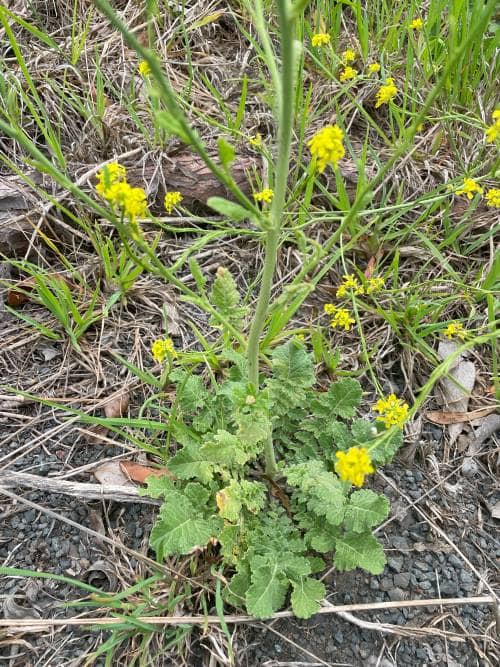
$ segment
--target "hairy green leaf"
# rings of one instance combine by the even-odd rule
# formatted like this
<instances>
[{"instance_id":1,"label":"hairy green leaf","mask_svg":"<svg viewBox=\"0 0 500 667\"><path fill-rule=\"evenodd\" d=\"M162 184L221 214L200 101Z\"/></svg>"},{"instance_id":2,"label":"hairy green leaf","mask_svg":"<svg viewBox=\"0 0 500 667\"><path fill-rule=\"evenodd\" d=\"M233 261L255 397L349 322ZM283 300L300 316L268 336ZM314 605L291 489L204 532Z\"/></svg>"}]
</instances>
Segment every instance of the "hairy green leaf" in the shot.
<instances>
[{"instance_id":1,"label":"hairy green leaf","mask_svg":"<svg viewBox=\"0 0 500 667\"><path fill-rule=\"evenodd\" d=\"M331 417L338 416L345 418L352 418L361 400L362 394L361 386L358 381L351 378L346 378L331 384L327 392L318 395L313 405L313 410Z\"/></svg>"},{"instance_id":2,"label":"hairy green leaf","mask_svg":"<svg viewBox=\"0 0 500 667\"><path fill-rule=\"evenodd\" d=\"M323 583L315 579L308 577L303 577L296 581L292 581L293 590L291 597L292 608L296 617L305 619L309 618L319 610L321 600L325 597L326 590Z\"/></svg>"},{"instance_id":3,"label":"hairy green leaf","mask_svg":"<svg viewBox=\"0 0 500 667\"><path fill-rule=\"evenodd\" d=\"M185 447L178 452L169 460L168 465L169 470L177 477L184 480L197 478L202 482L206 484L212 479L213 473L213 464L201 457L200 452L192 448Z\"/></svg>"},{"instance_id":4,"label":"hairy green leaf","mask_svg":"<svg viewBox=\"0 0 500 667\"><path fill-rule=\"evenodd\" d=\"M336 548L334 560L334 564L339 571L347 571L360 567L375 575L381 574L384 569L386 561L384 553L381 545L371 533L357 534L349 532L346 536L336 539Z\"/></svg>"},{"instance_id":5,"label":"hairy green leaf","mask_svg":"<svg viewBox=\"0 0 500 667\"><path fill-rule=\"evenodd\" d=\"M283 605L288 587L287 583L279 575L279 569L277 565L272 566L261 566L254 570L251 577L252 582L246 593L246 606L249 613L257 618L265 619L269 617L278 609Z\"/></svg>"},{"instance_id":6,"label":"hairy green leaf","mask_svg":"<svg viewBox=\"0 0 500 667\"><path fill-rule=\"evenodd\" d=\"M210 538L216 535L221 527L221 519L213 517L207 519L204 514L195 508L188 498L178 492L171 492L160 510L158 519L151 533L150 542L156 553L159 560L163 560L167 556L175 554L188 554L193 548L207 544Z\"/></svg>"},{"instance_id":7,"label":"hairy green leaf","mask_svg":"<svg viewBox=\"0 0 500 667\"><path fill-rule=\"evenodd\" d=\"M351 494L345 513L344 525L347 530L361 533L366 531L382 522L388 515L390 507L389 502L384 496L379 495L368 489L362 489Z\"/></svg>"}]
</instances>

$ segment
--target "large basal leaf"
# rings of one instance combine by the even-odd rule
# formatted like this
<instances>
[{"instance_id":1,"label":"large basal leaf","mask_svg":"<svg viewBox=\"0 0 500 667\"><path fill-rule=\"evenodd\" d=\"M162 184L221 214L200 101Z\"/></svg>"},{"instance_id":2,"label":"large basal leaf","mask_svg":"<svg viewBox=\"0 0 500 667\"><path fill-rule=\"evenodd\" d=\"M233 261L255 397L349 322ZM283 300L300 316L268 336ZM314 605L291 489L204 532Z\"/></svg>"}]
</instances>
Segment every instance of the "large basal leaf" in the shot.
<instances>
[{"instance_id":1,"label":"large basal leaf","mask_svg":"<svg viewBox=\"0 0 500 667\"><path fill-rule=\"evenodd\" d=\"M193 548L206 545L209 540L217 534L222 525L222 521L216 517L207 518L198 510L193 505L184 495L178 492L172 492L160 510L159 517L151 533L150 542L156 553L159 561L170 555L189 553Z\"/></svg>"},{"instance_id":2,"label":"large basal leaf","mask_svg":"<svg viewBox=\"0 0 500 667\"><path fill-rule=\"evenodd\" d=\"M293 591L291 595L291 603L294 614L299 618L307 619L317 612L320 607L320 602L324 598L326 590L323 583L315 579L308 577L304 577L296 581L292 582Z\"/></svg>"},{"instance_id":3,"label":"large basal leaf","mask_svg":"<svg viewBox=\"0 0 500 667\"><path fill-rule=\"evenodd\" d=\"M344 521L344 525L347 530L359 533L365 532L382 522L388 515L390 507L389 501L383 496L379 495L368 489L362 489L351 494L345 513Z\"/></svg>"},{"instance_id":4,"label":"large basal leaf","mask_svg":"<svg viewBox=\"0 0 500 667\"><path fill-rule=\"evenodd\" d=\"M329 386L328 391L322 394L317 394L317 398L313 405L313 410L318 410L319 413L327 414L332 417L337 416L344 418L352 418L355 414L356 409L359 405L362 395L362 390L359 382L351 378L345 378Z\"/></svg>"},{"instance_id":5,"label":"large basal leaf","mask_svg":"<svg viewBox=\"0 0 500 667\"><path fill-rule=\"evenodd\" d=\"M252 583L246 593L246 605L248 613L260 619L268 618L283 605L288 587L279 576L279 569L277 565L270 566L261 566L252 571Z\"/></svg>"},{"instance_id":6,"label":"large basal leaf","mask_svg":"<svg viewBox=\"0 0 500 667\"><path fill-rule=\"evenodd\" d=\"M371 533L358 534L350 533L345 536L336 540L334 564L339 571L347 571L360 567L375 575L381 574L384 569L386 561L384 553L381 545Z\"/></svg>"},{"instance_id":7,"label":"large basal leaf","mask_svg":"<svg viewBox=\"0 0 500 667\"><path fill-rule=\"evenodd\" d=\"M203 460L199 453L190 449L185 447L174 455L168 462L168 468L178 479L192 479L197 478L202 482L206 484L212 479L213 473L213 466L210 462Z\"/></svg>"}]
</instances>

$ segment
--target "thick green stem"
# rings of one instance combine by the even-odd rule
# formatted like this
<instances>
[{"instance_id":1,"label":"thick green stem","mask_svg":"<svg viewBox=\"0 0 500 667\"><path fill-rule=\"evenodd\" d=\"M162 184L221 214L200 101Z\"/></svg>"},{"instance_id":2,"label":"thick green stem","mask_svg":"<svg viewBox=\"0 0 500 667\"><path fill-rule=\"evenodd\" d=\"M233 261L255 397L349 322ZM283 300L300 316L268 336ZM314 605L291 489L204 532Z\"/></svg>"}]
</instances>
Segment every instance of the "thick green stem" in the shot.
<instances>
[{"instance_id":1,"label":"thick green stem","mask_svg":"<svg viewBox=\"0 0 500 667\"><path fill-rule=\"evenodd\" d=\"M258 377L259 369L259 344L269 305L277 257L278 246L288 178L293 119L294 81L294 70L295 66L293 24L287 15L288 1L278 0L279 25L281 36L281 58L282 62L278 100L278 156L274 187L274 196L270 213L270 224L266 233L265 250L265 257L260 290L248 340L249 381L258 391L259 383Z\"/></svg>"},{"instance_id":2,"label":"thick green stem","mask_svg":"<svg viewBox=\"0 0 500 667\"><path fill-rule=\"evenodd\" d=\"M295 63L293 22L288 15L289 4L288 0L278 0L279 25L281 37L281 66L279 87L277 91L278 158L274 184L274 195L270 213L269 225L266 232L265 256L260 289L255 312L249 334L247 351L249 364L249 381L258 392L259 387L259 364L260 338L265 322L269 306L277 257L282 218L284 209L289 168L290 155L293 124L294 78ZM266 473L273 478L278 472L273 446L272 433L270 433L265 444L265 455Z\"/></svg>"}]
</instances>

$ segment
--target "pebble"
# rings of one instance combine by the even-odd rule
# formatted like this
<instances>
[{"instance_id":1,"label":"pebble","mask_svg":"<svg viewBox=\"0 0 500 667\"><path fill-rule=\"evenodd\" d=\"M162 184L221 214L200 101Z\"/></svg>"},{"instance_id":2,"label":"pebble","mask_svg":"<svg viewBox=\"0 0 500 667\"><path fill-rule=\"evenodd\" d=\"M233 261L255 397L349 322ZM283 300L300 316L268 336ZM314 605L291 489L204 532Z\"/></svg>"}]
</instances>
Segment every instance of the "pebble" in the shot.
<instances>
[{"instance_id":1,"label":"pebble","mask_svg":"<svg viewBox=\"0 0 500 667\"><path fill-rule=\"evenodd\" d=\"M408 587L410 583L410 573L405 572L407 573L399 573L394 575L394 585L396 586L404 589Z\"/></svg>"},{"instance_id":2,"label":"pebble","mask_svg":"<svg viewBox=\"0 0 500 667\"><path fill-rule=\"evenodd\" d=\"M397 587L392 589L388 592L388 595L391 601L395 601L404 600L407 596L407 595L403 589Z\"/></svg>"},{"instance_id":3,"label":"pebble","mask_svg":"<svg viewBox=\"0 0 500 667\"><path fill-rule=\"evenodd\" d=\"M387 559L387 562L390 568L397 572L399 572L402 568L404 564L404 557L400 557L392 556Z\"/></svg>"}]
</instances>

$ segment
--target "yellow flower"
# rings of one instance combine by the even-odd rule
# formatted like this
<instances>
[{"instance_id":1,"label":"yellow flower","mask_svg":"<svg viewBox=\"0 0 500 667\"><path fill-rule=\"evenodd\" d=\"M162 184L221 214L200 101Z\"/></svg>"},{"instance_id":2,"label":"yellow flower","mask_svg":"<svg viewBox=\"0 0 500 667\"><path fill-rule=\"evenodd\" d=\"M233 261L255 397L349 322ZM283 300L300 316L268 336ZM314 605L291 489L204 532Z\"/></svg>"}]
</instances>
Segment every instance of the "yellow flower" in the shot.
<instances>
[{"instance_id":1,"label":"yellow flower","mask_svg":"<svg viewBox=\"0 0 500 667\"><path fill-rule=\"evenodd\" d=\"M324 313L328 315L333 315L336 311L336 307L331 303L328 303L324 304Z\"/></svg>"},{"instance_id":2,"label":"yellow flower","mask_svg":"<svg viewBox=\"0 0 500 667\"><path fill-rule=\"evenodd\" d=\"M139 63L138 69L140 74L144 77L148 76L151 72L150 66L149 65L147 61L143 60Z\"/></svg>"},{"instance_id":3,"label":"yellow flower","mask_svg":"<svg viewBox=\"0 0 500 667\"><path fill-rule=\"evenodd\" d=\"M317 132L308 143L309 148L313 158L316 162L317 169L321 174L325 169L327 164L331 163L336 167L338 162L345 154L343 143L344 132L336 125L333 126L327 126Z\"/></svg>"},{"instance_id":4,"label":"yellow flower","mask_svg":"<svg viewBox=\"0 0 500 667\"><path fill-rule=\"evenodd\" d=\"M333 329L337 327L343 328L347 331L351 329L351 324L355 324L355 320L351 316L350 312L346 309L341 308L339 309L335 309L334 316L330 323Z\"/></svg>"},{"instance_id":5,"label":"yellow flower","mask_svg":"<svg viewBox=\"0 0 500 667\"><path fill-rule=\"evenodd\" d=\"M394 83L394 79L390 77L386 79L386 84L380 87L377 93L377 97L375 107L377 108L386 103L392 102L398 93L398 90Z\"/></svg>"},{"instance_id":6,"label":"yellow flower","mask_svg":"<svg viewBox=\"0 0 500 667\"><path fill-rule=\"evenodd\" d=\"M123 216L129 218L132 222L138 217L144 217L147 212L147 203L145 191L141 188L131 186L126 182L119 181L113 184L106 190L104 196L111 204L119 209Z\"/></svg>"},{"instance_id":7,"label":"yellow flower","mask_svg":"<svg viewBox=\"0 0 500 667\"><path fill-rule=\"evenodd\" d=\"M172 213L174 208L183 200L181 193L177 191L172 192L166 192L164 200L164 206L168 214Z\"/></svg>"},{"instance_id":8,"label":"yellow flower","mask_svg":"<svg viewBox=\"0 0 500 667\"><path fill-rule=\"evenodd\" d=\"M492 207L500 208L500 189L490 189L485 196L487 202L487 206Z\"/></svg>"},{"instance_id":9,"label":"yellow flower","mask_svg":"<svg viewBox=\"0 0 500 667\"><path fill-rule=\"evenodd\" d=\"M364 486L365 476L374 472L375 470L373 466L367 449L363 447L352 447L346 452L340 451L336 452L337 461L335 464L335 470L343 481L347 481L358 487Z\"/></svg>"},{"instance_id":10,"label":"yellow flower","mask_svg":"<svg viewBox=\"0 0 500 667\"><path fill-rule=\"evenodd\" d=\"M483 189L474 179L468 178L464 178L464 182L460 189L455 190L455 194L460 195L465 195L469 200L473 199L475 193L483 194Z\"/></svg>"},{"instance_id":11,"label":"yellow flower","mask_svg":"<svg viewBox=\"0 0 500 667\"><path fill-rule=\"evenodd\" d=\"M466 333L464 329L463 330L463 325L459 322L451 322L448 326L443 332L446 337L450 340L455 337L461 339L459 340L464 340L466 337Z\"/></svg>"},{"instance_id":12,"label":"yellow flower","mask_svg":"<svg viewBox=\"0 0 500 667\"><path fill-rule=\"evenodd\" d=\"M257 147L261 147L263 144L263 139L261 133L257 132L254 136L249 138L249 144L252 146Z\"/></svg>"},{"instance_id":13,"label":"yellow flower","mask_svg":"<svg viewBox=\"0 0 500 667\"><path fill-rule=\"evenodd\" d=\"M343 298L347 294L349 290L353 290L355 294L364 294L364 289L360 285L357 279L354 274L348 274L343 276L343 282L338 288L336 292L337 298Z\"/></svg>"},{"instance_id":14,"label":"yellow flower","mask_svg":"<svg viewBox=\"0 0 500 667\"><path fill-rule=\"evenodd\" d=\"M500 109L496 109L492 114L493 124L486 129L486 142L494 142L500 135Z\"/></svg>"},{"instance_id":15,"label":"yellow flower","mask_svg":"<svg viewBox=\"0 0 500 667\"><path fill-rule=\"evenodd\" d=\"M101 196L105 197L107 191L114 183L125 181L126 179L126 168L118 163L113 162L103 166L97 173L98 182L96 186L96 190Z\"/></svg>"},{"instance_id":16,"label":"yellow flower","mask_svg":"<svg viewBox=\"0 0 500 667\"><path fill-rule=\"evenodd\" d=\"M330 35L325 33L317 33L312 36L312 38L311 43L313 47L320 47L326 45L330 43Z\"/></svg>"},{"instance_id":17,"label":"yellow flower","mask_svg":"<svg viewBox=\"0 0 500 667\"><path fill-rule=\"evenodd\" d=\"M355 61L356 56L355 52L351 49L346 49L342 54L342 61L344 64L348 64Z\"/></svg>"},{"instance_id":18,"label":"yellow flower","mask_svg":"<svg viewBox=\"0 0 500 667\"><path fill-rule=\"evenodd\" d=\"M424 25L424 24L423 20L419 17L420 18L413 19L409 25L410 29L418 31L422 29Z\"/></svg>"},{"instance_id":19,"label":"yellow flower","mask_svg":"<svg viewBox=\"0 0 500 667\"><path fill-rule=\"evenodd\" d=\"M397 426L402 427L407 417L409 406L400 399L395 396L395 394L390 394L387 398L379 399L372 409L380 414L376 419L383 422L386 428L390 428L392 426Z\"/></svg>"},{"instance_id":20,"label":"yellow flower","mask_svg":"<svg viewBox=\"0 0 500 667\"><path fill-rule=\"evenodd\" d=\"M259 192L253 194L253 196L255 200L260 202L269 203L271 202L274 195L274 191L272 189L266 188Z\"/></svg>"},{"instance_id":21,"label":"yellow flower","mask_svg":"<svg viewBox=\"0 0 500 667\"><path fill-rule=\"evenodd\" d=\"M371 294L375 292L379 291L385 287L385 281L383 277L373 277L368 280L368 283L365 289L366 294Z\"/></svg>"},{"instance_id":22,"label":"yellow flower","mask_svg":"<svg viewBox=\"0 0 500 667\"><path fill-rule=\"evenodd\" d=\"M170 338L166 338L164 339L159 339L155 340L153 344L151 349L154 360L159 363L163 363L167 358L174 358L177 356L172 339Z\"/></svg>"},{"instance_id":23,"label":"yellow flower","mask_svg":"<svg viewBox=\"0 0 500 667\"><path fill-rule=\"evenodd\" d=\"M379 63L372 63L368 65L368 71L370 75L373 74L380 72L381 66Z\"/></svg>"},{"instance_id":24,"label":"yellow flower","mask_svg":"<svg viewBox=\"0 0 500 667\"><path fill-rule=\"evenodd\" d=\"M358 71L350 66L346 66L339 76L341 82L342 82L353 79L357 76L358 72Z\"/></svg>"}]
</instances>

